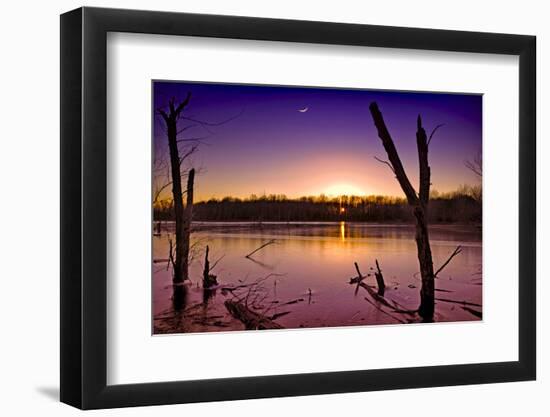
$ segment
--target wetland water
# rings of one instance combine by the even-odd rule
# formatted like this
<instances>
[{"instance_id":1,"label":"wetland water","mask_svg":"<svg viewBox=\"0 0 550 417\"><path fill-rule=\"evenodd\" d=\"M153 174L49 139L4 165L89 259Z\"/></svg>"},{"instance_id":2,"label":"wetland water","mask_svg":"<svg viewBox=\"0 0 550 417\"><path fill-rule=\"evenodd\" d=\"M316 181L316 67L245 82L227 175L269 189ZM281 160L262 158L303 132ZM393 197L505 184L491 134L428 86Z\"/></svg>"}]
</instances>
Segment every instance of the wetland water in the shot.
<instances>
[{"instance_id":1,"label":"wetland water","mask_svg":"<svg viewBox=\"0 0 550 417\"><path fill-rule=\"evenodd\" d=\"M274 319L276 323L286 328L389 324L400 323L395 314L388 315L366 300L369 296L367 290L349 284L350 278L357 276L354 265L357 261L363 275L372 274L376 259L380 262L386 285L385 297L408 309L417 309L419 302L420 280L413 225L396 225L361 223L228 223L212 222L194 223L191 241L194 246L194 259L190 268L191 282L174 293L171 271L162 260L167 258L173 225L165 222L160 233L153 237L153 294L153 330L154 334L244 330L244 325L230 315L224 305L225 300L247 298L250 308ZM430 239L435 271L440 267L459 244L463 251L453 259L436 280L436 298L466 301L482 305L482 243L481 228L461 225L431 225ZM481 319L460 304L437 300L434 321L468 321ZM217 289L206 292L201 288L204 251L206 245L210 246L210 264L220 259L213 271L220 285ZM270 240L276 241L255 253L250 259L244 256ZM364 280L368 285L376 286L375 277L371 275ZM238 290L226 291L239 286L244 286ZM252 290L246 286L255 283ZM475 310L481 311L481 307L476 305Z\"/></svg>"}]
</instances>

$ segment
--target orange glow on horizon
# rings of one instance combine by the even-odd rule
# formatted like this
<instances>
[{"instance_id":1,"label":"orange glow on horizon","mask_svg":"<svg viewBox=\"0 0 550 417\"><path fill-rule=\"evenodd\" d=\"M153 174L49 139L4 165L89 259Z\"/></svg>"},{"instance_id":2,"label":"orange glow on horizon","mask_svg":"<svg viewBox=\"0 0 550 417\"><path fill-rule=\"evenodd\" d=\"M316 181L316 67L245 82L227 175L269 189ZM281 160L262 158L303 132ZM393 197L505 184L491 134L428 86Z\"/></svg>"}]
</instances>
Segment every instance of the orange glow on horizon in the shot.
<instances>
[{"instance_id":1,"label":"orange glow on horizon","mask_svg":"<svg viewBox=\"0 0 550 417\"><path fill-rule=\"evenodd\" d=\"M352 195L357 196L362 196L366 194L362 189L354 185L347 183L340 183L331 185L325 189L324 193L329 196L348 196Z\"/></svg>"}]
</instances>

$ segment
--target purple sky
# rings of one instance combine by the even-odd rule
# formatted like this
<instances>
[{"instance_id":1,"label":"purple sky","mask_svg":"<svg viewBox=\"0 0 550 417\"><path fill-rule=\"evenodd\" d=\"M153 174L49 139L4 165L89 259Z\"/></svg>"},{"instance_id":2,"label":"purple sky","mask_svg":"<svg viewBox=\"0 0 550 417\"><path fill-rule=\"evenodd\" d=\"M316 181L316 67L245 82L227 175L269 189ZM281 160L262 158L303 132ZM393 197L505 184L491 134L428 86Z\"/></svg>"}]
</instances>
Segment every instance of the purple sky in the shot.
<instances>
[{"instance_id":1,"label":"purple sky","mask_svg":"<svg viewBox=\"0 0 550 417\"><path fill-rule=\"evenodd\" d=\"M411 181L418 188L418 168L416 144L416 117L420 112L427 134L438 124L445 124L436 133L430 147L430 160L433 189L450 192L462 184L474 184L478 182L473 173L464 166L464 160L473 158L482 146L482 96L473 95L269 86L155 81L153 85L154 109L165 107L170 98L183 99L189 91L193 95L184 115L214 124L238 116L219 126L189 128L181 137L206 137L205 143L188 163L201 170L196 182L196 201L227 196L247 197L251 194L286 194L289 198L324 193L329 195L348 194L365 195L376 194L404 196L388 167L374 160L374 156L387 159L373 123L368 107L373 100L377 102ZM156 155L167 155L167 142L162 119L154 115L154 144ZM181 127L194 123L182 119ZM297 111L306 107L305 113Z\"/></svg>"}]
</instances>

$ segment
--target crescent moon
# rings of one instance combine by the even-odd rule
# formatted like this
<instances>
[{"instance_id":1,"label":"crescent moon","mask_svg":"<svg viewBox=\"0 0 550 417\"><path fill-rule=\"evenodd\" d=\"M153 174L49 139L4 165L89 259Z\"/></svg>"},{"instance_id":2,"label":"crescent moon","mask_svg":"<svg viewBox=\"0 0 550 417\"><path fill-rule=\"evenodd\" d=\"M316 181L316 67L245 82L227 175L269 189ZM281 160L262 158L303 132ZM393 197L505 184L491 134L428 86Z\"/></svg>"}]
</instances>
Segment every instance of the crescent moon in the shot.
<instances>
[{"instance_id":1,"label":"crescent moon","mask_svg":"<svg viewBox=\"0 0 550 417\"><path fill-rule=\"evenodd\" d=\"M297 110L300 112L303 113L307 112L309 108L307 107L306 107L302 109Z\"/></svg>"}]
</instances>

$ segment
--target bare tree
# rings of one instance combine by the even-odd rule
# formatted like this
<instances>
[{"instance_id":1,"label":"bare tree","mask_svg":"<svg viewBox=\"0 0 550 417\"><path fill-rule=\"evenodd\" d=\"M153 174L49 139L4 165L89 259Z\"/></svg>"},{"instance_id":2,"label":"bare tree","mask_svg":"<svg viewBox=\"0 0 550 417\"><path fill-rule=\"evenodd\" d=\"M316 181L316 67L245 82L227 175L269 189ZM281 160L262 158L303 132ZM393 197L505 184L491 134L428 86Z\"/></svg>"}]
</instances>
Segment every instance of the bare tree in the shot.
<instances>
[{"instance_id":1,"label":"bare tree","mask_svg":"<svg viewBox=\"0 0 550 417\"><path fill-rule=\"evenodd\" d=\"M238 117L242 112L227 119L215 123L207 122L183 113L188 106L191 98L190 91L183 101L177 103L175 98L170 99L167 107L157 109L157 114L161 116L164 123L163 127L168 140L168 155L165 154L163 147L155 147L153 169L155 177L153 195L153 203L162 206L161 195L170 185L172 189L173 206L175 221L175 231L176 239L174 259L172 263L173 269L173 282L180 283L190 278L188 272L190 260L190 239L193 210L195 168L189 169L189 163L185 164L196 152L200 145L207 145L205 141L212 133L211 128L222 125ZM182 190L182 180L187 176L187 188ZM187 195L185 207L183 203L183 193ZM201 133L194 135L189 133L198 131Z\"/></svg>"},{"instance_id":2,"label":"bare tree","mask_svg":"<svg viewBox=\"0 0 550 417\"><path fill-rule=\"evenodd\" d=\"M186 98L177 105L173 97L169 102L169 112L158 108L158 112L162 117L166 125L166 132L168 140L170 159L171 182L175 216L175 232L176 242L175 255L173 263L174 274L173 275L173 281L178 284L189 278L188 273L189 238L192 209L193 195L194 169L190 170L188 175L187 194L187 205L185 210L183 204L183 195L181 179L182 175L181 170L182 163L188 155L185 154L180 157L180 151L178 147L178 122L182 112L187 107L192 95L188 93ZM192 148L186 153L194 152L197 148Z\"/></svg>"},{"instance_id":3,"label":"bare tree","mask_svg":"<svg viewBox=\"0 0 550 417\"><path fill-rule=\"evenodd\" d=\"M390 166L406 196L409 205L413 208L413 212L416 222L416 236L417 256L419 261L422 284L420 294L421 301L418 312L424 321L432 321L435 307L434 294L434 269L428 231L427 216L430 188L430 178L431 174L428 162L428 145L437 127L432 133L429 140L423 127L420 114L417 119L417 148L419 160L419 194L410 183L391 136L386 126L382 115L376 102L372 102L369 108L380 138L390 161L382 161Z\"/></svg>"},{"instance_id":4,"label":"bare tree","mask_svg":"<svg viewBox=\"0 0 550 417\"><path fill-rule=\"evenodd\" d=\"M481 178L482 176L482 154L481 150L479 150L475 157L472 160L468 160L464 161L464 165L476 175Z\"/></svg>"}]
</instances>

